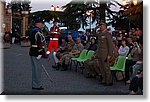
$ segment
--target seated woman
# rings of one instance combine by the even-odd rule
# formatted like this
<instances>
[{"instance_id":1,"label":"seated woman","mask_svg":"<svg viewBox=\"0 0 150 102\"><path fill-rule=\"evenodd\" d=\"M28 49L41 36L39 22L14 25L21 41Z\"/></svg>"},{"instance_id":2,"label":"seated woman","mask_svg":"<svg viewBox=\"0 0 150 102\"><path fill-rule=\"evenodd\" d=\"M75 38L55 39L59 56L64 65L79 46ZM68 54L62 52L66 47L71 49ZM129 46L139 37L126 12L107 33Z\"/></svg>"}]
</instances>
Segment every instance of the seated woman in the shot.
<instances>
[{"instance_id":1,"label":"seated woman","mask_svg":"<svg viewBox=\"0 0 150 102\"><path fill-rule=\"evenodd\" d=\"M124 38L121 43L123 44L120 46L118 52L120 57L121 56L127 56L128 52L129 52L129 48L126 44L126 40Z\"/></svg>"},{"instance_id":2,"label":"seated woman","mask_svg":"<svg viewBox=\"0 0 150 102\"><path fill-rule=\"evenodd\" d=\"M89 50L96 51L97 50L96 39L94 37L90 39L92 40L89 42L91 42L88 48L87 47L88 52Z\"/></svg>"}]
</instances>

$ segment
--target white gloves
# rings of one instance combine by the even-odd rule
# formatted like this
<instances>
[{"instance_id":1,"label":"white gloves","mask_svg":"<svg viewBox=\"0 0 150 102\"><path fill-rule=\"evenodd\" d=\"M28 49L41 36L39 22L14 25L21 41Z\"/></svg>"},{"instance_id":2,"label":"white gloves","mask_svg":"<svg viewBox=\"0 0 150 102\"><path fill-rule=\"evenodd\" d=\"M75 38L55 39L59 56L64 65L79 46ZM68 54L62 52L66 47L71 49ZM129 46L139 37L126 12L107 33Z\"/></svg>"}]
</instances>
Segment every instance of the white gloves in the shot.
<instances>
[{"instance_id":1,"label":"white gloves","mask_svg":"<svg viewBox=\"0 0 150 102\"><path fill-rule=\"evenodd\" d=\"M39 60L42 56L43 55L38 55L38 57L35 57Z\"/></svg>"},{"instance_id":2,"label":"white gloves","mask_svg":"<svg viewBox=\"0 0 150 102\"><path fill-rule=\"evenodd\" d=\"M47 51L46 54L50 54L50 51Z\"/></svg>"}]
</instances>

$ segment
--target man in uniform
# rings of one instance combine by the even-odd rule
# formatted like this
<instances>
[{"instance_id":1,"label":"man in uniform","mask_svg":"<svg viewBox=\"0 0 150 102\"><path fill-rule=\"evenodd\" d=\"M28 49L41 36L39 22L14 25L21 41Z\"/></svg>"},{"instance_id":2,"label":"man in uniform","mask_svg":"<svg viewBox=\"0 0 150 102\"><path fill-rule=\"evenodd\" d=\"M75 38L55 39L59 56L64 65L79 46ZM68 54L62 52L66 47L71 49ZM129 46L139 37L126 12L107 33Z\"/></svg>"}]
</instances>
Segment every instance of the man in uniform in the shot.
<instances>
[{"instance_id":1,"label":"man in uniform","mask_svg":"<svg viewBox=\"0 0 150 102\"><path fill-rule=\"evenodd\" d=\"M101 31L99 32L98 33L98 49L95 56L97 56L99 60L99 63L102 76L102 80L101 84L103 84L107 86L109 86L113 85L112 80L111 70L110 69L109 62L113 54L113 43L111 35L107 30L107 24L103 22L102 23L101 21L100 26Z\"/></svg>"},{"instance_id":2,"label":"man in uniform","mask_svg":"<svg viewBox=\"0 0 150 102\"><path fill-rule=\"evenodd\" d=\"M46 53L49 55L52 50L53 47L54 49L54 53L53 54L56 65L58 64L58 60L56 56L56 52L58 47L58 37L60 33L60 30L58 25L57 27L57 22L55 19L53 27L50 28L50 41L48 45L48 51Z\"/></svg>"},{"instance_id":3,"label":"man in uniform","mask_svg":"<svg viewBox=\"0 0 150 102\"><path fill-rule=\"evenodd\" d=\"M42 64L42 57L46 56L45 55L45 49L44 51L45 42L45 36L44 38L43 33L41 29L45 26L44 25L42 19L39 18L35 20L35 24L36 23L34 28L32 29L32 33L30 35L31 46L30 48L29 55L31 56L32 72L32 89L35 90L42 90L44 89L41 84L41 78L42 66L41 62Z\"/></svg>"},{"instance_id":4,"label":"man in uniform","mask_svg":"<svg viewBox=\"0 0 150 102\"><path fill-rule=\"evenodd\" d=\"M63 67L62 71L68 70L67 69L67 68L69 64L71 58L74 57L79 57L79 56L81 52L84 48L84 47L81 42L81 40L82 39L78 38L76 39L76 43L73 48L69 53L64 55L65 56L62 56L61 60L61 64Z\"/></svg>"},{"instance_id":5,"label":"man in uniform","mask_svg":"<svg viewBox=\"0 0 150 102\"><path fill-rule=\"evenodd\" d=\"M58 52L59 56L58 56L56 52L56 56L58 60L58 64L55 66L51 66L57 70L59 70L59 67L62 61L62 56L64 56L64 55L69 53L73 48L75 44L75 42L73 40L71 35L68 35L68 43L64 45L66 46L63 47L63 52L59 53Z\"/></svg>"}]
</instances>

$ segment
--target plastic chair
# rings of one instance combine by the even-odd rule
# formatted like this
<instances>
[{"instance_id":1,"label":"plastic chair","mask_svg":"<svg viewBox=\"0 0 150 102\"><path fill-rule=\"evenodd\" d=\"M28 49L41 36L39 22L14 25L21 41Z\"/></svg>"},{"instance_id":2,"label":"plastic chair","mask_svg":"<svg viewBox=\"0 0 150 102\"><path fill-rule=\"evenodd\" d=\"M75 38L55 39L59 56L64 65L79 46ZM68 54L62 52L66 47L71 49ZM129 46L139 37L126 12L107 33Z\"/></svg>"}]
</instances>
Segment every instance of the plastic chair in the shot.
<instances>
[{"instance_id":1,"label":"plastic chair","mask_svg":"<svg viewBox=\"0 0 150 102\"><path fill-rule=\"evenodd\" d=\"M76 72L77 70L78 66L81 62L83 65L84 66L84 62L91 59L92 56L94 55L95 51L90 51L92 50L88 51L88 52L85 58L81 59L79 59L81 58L77 59ZM84 67L82 69L82 74L83 72Z\"/></svg>"},{"instance_id":2,"label":"plastic chair","mask_svg":"<svg viewBox=\"0 0 150 102\"><path fill-rule=\"evenodd\" d=\"M132 60L133 59L130 53L127 58L128 60Z\"/></svg>"},{"instance_id":3,"label":"plastic chair","mask_svg":"<svg viewBox=\"0 0 150 102\"><path fill-rule=\"evenodd\" d=\"M111 67L110 67L113 74L115 74L115 75L114 75L116 79L117 81L116 74L118 72L120 72L122 73L123 80L125 78L123 73L125 70L126 56L118 56L118 57L115 62L115 64Z\"/></svg>"},{"instance_id":4,"label":"plastic chair","mask_svg":"<svg viewBox=\"0 0 150 102\"><path fill-rule=\"evenodd\" d=\"M78 62L85 62L87 60L92 59L90 58L94 55L95 51L88 51L88 52L85 58L81 59L82 58L77 59Z\"/></svg>"},{"instance_id":5,"label":"plastic chair","mask_svg":"<svg viewBox=\"0 0 150 102\"><path fill-rule=\"evenodd\" d=\"M77 61L79 59L84 59L86 57L87 51L88 50L82 50L82 51L79 56L80 57L75 58L71 58L70 71L72 66L72 61Z\"/></svg>"}]
</instances>

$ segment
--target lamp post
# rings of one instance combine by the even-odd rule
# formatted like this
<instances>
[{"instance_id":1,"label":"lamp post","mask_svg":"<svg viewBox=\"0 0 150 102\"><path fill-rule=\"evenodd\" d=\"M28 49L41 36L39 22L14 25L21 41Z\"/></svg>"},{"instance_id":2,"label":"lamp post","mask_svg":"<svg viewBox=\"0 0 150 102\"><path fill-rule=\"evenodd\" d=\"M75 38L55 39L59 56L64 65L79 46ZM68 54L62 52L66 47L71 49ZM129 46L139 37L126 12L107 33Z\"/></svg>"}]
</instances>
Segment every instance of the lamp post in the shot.
<instances>
[{"instance_id":1,"label":"lamp post","mask_svg":"<svg viewBox=\"0 0 150 102\"><path fill-rule=\"evenodd\" d=\"M89 16L90 16L90 33L92 33L92 29L91 25L92 21L92 10L89 11L85 13Z\"/></svg>"}]
</instances>

